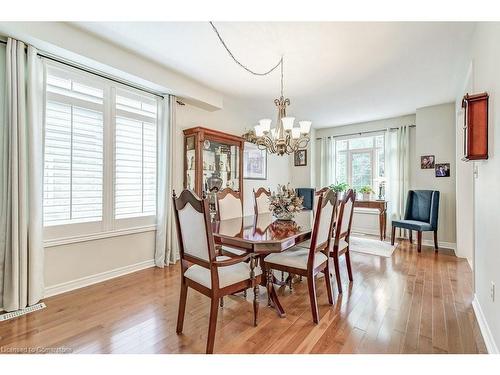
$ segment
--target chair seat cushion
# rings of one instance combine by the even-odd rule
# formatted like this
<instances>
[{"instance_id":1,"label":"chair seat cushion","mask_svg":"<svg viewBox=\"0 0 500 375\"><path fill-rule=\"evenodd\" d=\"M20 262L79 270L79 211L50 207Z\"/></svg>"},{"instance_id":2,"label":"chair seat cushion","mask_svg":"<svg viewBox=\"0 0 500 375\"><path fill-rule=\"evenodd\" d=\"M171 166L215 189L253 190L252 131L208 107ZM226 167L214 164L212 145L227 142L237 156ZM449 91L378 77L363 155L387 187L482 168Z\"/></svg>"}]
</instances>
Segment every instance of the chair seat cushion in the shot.
<instances>
[{"instance_id":1,"label":"chair seat cushion","mask_svg":"<svg viewBox=\"0 0 500 375\"><path fill-rule=\"evenodd\" d=\"M223 245L221 247L223 253L228 253L240 256L246 254L246 251L239 249L230 247Z\"/></svg>"},{"instance_id":2,"label":"chair seat cushion","mask_svg":"<svg viewBox=\"0 0 500 375\"><path fill-rule=\"evenodd\" d=\"M242 262L234 265L222 267L218 267L219 284L219 288L223 288L237 283L246 280L250 279L250 267L248 263ZM189 279L210 289L211 289L211 275L210 270L198 265L192 265L185 271L184 276ZM260 267L255 267L255 275L258 276L262 274L262 271ZM225 256L217 256L218 261L226 260L232 258Z\"/></svg>"},{"instance_id":3,"label":"chair seat cushion","mask_svg":"<svg viewBox=\"0 0 500 375\"><path fill-rule=\"evenodd\" d=\"M418 231L433 231L432 227L429 223L420 221L412 220L393 220L392 222L392 226L398 227L400 228Z\"/></svg>"},{"instance_id":4,"label":"chair seat cushion","mask_svg":"<svg viewBox=\"0 0 500 375\"><path fill-rule=\"evenodd\" d=\"M274 264L302 269L306 270L309 252L309 249L304 248L296 246L280 253L274 253L270 254L264 258L265 263ZM315 268L327 260L327 256L320 252L315 253L314 265L314 269Z\"/></svg>"},{"instance_id":5,"label":"chair seat cushion","mask_svg":"<svg viewBox=\"0 0 500 375\"><path fill-rule=\"evenodd\" d=\"M309 240L311 239L307 240L296 245L298 247L309 249L310 248L311 240Z\"/></svg>"},{"instance_id":6,"label":"chair seat cushion","mask_svg":"<svg viewBox=\"0 0 500 375\"><path fill-rule=\"evenodd\" d=\"M348 247L349 245L347 241L344 240L346 239L341 239L339 240L338 251L341 251Z\"/></svg>"}]
</instances>

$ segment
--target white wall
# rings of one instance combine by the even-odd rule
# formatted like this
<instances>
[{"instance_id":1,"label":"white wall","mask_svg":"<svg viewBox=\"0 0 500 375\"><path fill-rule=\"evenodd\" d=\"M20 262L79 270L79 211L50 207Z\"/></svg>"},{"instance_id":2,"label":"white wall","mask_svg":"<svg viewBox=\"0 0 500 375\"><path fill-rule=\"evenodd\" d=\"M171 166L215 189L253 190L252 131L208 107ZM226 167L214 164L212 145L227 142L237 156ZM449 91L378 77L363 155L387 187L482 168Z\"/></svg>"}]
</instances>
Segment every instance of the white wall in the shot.
<instances>
[{"instance_id":1,"label":"white wall","mask_svg":"<svg viewBox=\"0 0 500 375\"><path fill-rule=\"evenodd\" d=\"M311 128L310 137L310 141L306 148L307 152L307 166L295 166L294 160L294 156L292 154L289 158L290 178L291 186L295 188L306 187L315 187L315 170L314 166L316 165L316 152L315 129Z\"/></svg>"},{"instance_id":2,"label":"white wall","mask_svg":"<svg viewBox=\"0 0 500 375\"><path fill-rule=\"evenodd\" d=\"M462 93L455 103L456 121L456 197L460 198L456 200L456 244L456 252L457 256L466 258L472 270L474 268L474 178L473 174L474 162L466 162L462 160L463 155L464 135L463 127L464 121L464 111L461 107L463 94L474 92L472 79L473 71L473 64L470 63L465 74L465 83L463 87Z\"/></svg>"},{"instance_id":3,"label":"white wall","mask_svg":"<svg viewBox=\"0 0 500 375\"><path fill-rule=\"evenodd\" d=\"M500 344L500 301L497 289L497 295L494 302L490 295L490 286L493 281L498 289L500 285L500 256L499 235L500 229L498 215L500 211L500 200L497 195L500 190L500 143L497 138L500 133L500 70L500 50L497 45L500 38L500 23L478 23L472 42L472 47L469 62L473 62L473 72L472 79L474 92L489 92L489 160L475 162L477 169L477 177L474 181L474 224L475 232L474 277L476 299L475 310L489 351L497 352ZM457 93L457 101L461 99L464 93L461 91ZM463 86L468 86L465 81Z\"/></svg>"},{"instance_id":4,"label":"white wall","mask_svg":"<svg viewBox=\"0 0 500 375\"><path fill-rule=\"evenodd\" d=\"M5 59L6 47L4 44L0 44L0 156L3 155L3 148L4 132L6 128L6 124L4 123L5 117L5 101L3 100L5 96ZM4 228L0 227L0 249L0 311L2 311L3 301L3 275L5 254L4 253L5 247L4 243L5 239L2 234ZM6 171L2 170L0 172L0 189L4 189L4 178ZM0 165L3 165L3 158L0 157ZM3 225L3 221L0 217L0 224ZM2 208L0 205L0 211Z\"/></svg>"},{"instance_id":5,"label":"white wall","mask_svg":"<svg viewBox=\"0 0 500 375\"><path fill-rule=\"evenodd\" d=\"M80 64L106 73L113 76L138 83L162 92L174 94L185 98L200 106L213 110L222 108L223 97L220 93L176 72L148 59L113 44L75 26L64 22L0 22L0 35L9 36L31 44L41 50Z\"/></svg>"},{"instance_id":6,"label":"white wall","mask_svg":"<svg viewBox=\"0 0 500 375\"><path fill-rule=\"evenodd\" d=\"M455 103L449 103L416 109L416 127L415 158L413 162L415 169L415 176L410 186L415 189L440 190L440 200L438 230L438 240L447 246L455 246L456 240L456 206L455 161L456 157L455 146L455 138L456 134L455 125ZM435 155L435 163L450 163L451 171L450 177L436 178L434 170L420 169L420 157L424 155ZM432 232L423 233L424 240L432 240Z\"/></svg>"}]
</instances>

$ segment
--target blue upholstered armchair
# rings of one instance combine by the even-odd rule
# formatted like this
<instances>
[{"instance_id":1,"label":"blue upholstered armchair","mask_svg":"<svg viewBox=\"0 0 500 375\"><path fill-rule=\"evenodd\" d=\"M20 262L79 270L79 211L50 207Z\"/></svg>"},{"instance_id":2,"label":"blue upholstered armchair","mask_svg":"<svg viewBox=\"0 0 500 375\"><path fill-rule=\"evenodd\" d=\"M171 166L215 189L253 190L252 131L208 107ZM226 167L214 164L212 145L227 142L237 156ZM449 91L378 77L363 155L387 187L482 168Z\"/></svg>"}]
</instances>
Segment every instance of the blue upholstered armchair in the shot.
<instances>
[{"instance_id":1,"label":"blue upholstered armchair","mask_svg":"<svg viewBox=\"0 0 500 375\"><path fill-rule=\"evenodd\" d=\"M405 213L404 220L392 220L392 235L391 241L394 246L395 234L396 228L401 228L409 230L409 239L412 244L412 231L417 231L418 252L421 252L422 232L425 231L434 231L434 244L436 252L438 248L437 234L438 226L439 196L439 191L425 190L410 190L408 194Z\"/></svg>"}]
</instances>

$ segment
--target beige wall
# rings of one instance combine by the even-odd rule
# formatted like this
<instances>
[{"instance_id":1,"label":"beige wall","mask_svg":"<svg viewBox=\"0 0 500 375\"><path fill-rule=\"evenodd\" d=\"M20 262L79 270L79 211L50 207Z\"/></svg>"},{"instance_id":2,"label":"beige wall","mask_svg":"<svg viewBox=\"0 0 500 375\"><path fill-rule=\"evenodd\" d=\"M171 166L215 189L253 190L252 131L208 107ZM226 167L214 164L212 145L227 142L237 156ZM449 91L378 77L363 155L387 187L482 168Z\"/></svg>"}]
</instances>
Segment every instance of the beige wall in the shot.
<instances>
[{"instance_id":1,"label":"beige wall","mask_svg":"<svg viewBox=\"0 0 500 375\"><path fill-rule=\"evenodd\" d=\"M438 239L444 242L455 244L456 240L456 189L455 178L456 174L455 165L455 103L449 103L416 109L416 127L415 158L413 164L415 168L414 180L411 184L412 188L417 189L440 190L439 222ZM435 155L435 163L450 163L451 169L451 177L436 178L434 170L420 169L420 159L421 155ZM432 240L432 232L424 233L424 239Z\"/></svg>"},{"instance_id":2,"label":"beige wall","mask_svg":"<svg viewBox=\"0 0 500 375\"><path fill-rule=\"evenodd\" d=\"M441 196L438 237L443 246L454 248L456 243L455 182L455 112L454 103L445 104L417 109L415 114L380 120L321 129L316 129L316 138L328 136L338 136L360 132L376 131L403 125L417 125L410 129L410 178L409 185L411 189L423 189L440 190ZM420 170L420 155L434 154L439 162L447 162L451 164L452 174L451 178L436 178L433 170ZM378 217L371 212L357 209L353 221L353 230L373 234L378 234ZM432 234L426 233L423 240L430 244L432 240ZM318 162L314 168L316 172L316 186L320 174ZM388 228L388 236L391 228Z\"/></svg>"},{"instance_id":3,"label":"beige wall","mask_svg":"<svg viewBox=\"0 0 500 375\"><path fill-rule=\"evenodd\" d=\"M315 138L331 136L339 136L361 132L376 131L382 131L388 128L397 127L404 125L415 125L417 117L413 114L403 116L366 122L333 127L327 128L317 129ZM375 210L356 209L353 218L353 231L363 233L379 235L379 219L378 214ZM415 128L410 128L410 157L412 161L415 156L415 146L416 132ZM316 150L315 166L313 168L315 171L315 185L319 187L320 168L318 150ZM412 167L410 177L410 187L415 177L415 168ZM390 227L388 226L386 235L390 236Z\"/></svg>"}]
</instances>

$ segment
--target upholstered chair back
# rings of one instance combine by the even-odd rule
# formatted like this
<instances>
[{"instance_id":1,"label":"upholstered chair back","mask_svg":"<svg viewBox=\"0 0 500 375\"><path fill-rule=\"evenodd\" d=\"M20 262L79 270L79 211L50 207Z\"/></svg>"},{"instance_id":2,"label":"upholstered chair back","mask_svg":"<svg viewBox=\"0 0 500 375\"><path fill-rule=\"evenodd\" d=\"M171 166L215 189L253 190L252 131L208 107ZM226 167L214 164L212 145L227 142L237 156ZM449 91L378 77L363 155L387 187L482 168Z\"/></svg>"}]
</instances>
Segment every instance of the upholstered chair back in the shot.
<instances>
[{"instance_id":1,"label":"upholstered chair back","mask_svg":"<svg viewBox=\"0 0 500 375\"><path fill-rule=\"evenodd\" d=\"M340 237L348 237L350 233L353 213L355 199L355 195L353 189L349 189L346 193L339 207L337 220L337 224L336 233L338 233Z\"/></svg>"},{"instance_id":2,"label":"upholstered chair back","mask_svg":"<svg viewBox=\"0 0 500 375\"><path fill-rule=\"evenodd\" d=\"M432 230L437 230L438 219L439 203L440 194L439 191L425 190L410 190L408 193L404 220L414 220L431 224Z\"/></svg>"},{"instance_id":3,"label":"upholstered chair back","mask_svg":"<svg viewBox=\"0 0 500 375\"><path fill-rule=\"evenodd\" d=\"M208 203L204 200L199 199L194 192L185 189L177 199L174 191L173 200L179 243L182 258L191 257L204 263L209 263L213 257L211 253L214 247L208 207Z\"/></svg>"},{"instance_id":4,"label":"upholstered chair back","mask_svg":"<svg viewBox=\"0 0 500 375\"><path fill-rule=\"evenodd\" d=\"M311 250L316 250L316 248L321 247L326 243L328 245L331 237L334 217L337 200L335 192L330 190L320 195L316 203L317 206L313 229L311 237Z\"/></svg>"},{"instance_id":5,"label":"upholstered chair back","mask_svg":"<svg viewBox=\"0 0 500 375\"><path fill-rule=\"evenodd\" d=\"M270 203L269 200L269 196L271 195L270 191L262 187L257 190L258 191L253 190L254 196L254 205L255 215L257 215L263 213L268 213L270 212L269 207Z\"/></svg>"},{"instance_id":6,"label":"upholstered chair back","mask_svg":"<svg viewBox=\"0 0 500 375\"><path fill-rule=\"evenodd\" d=\"M228 236L235 236L239 234L240 234L243 229L243 217L238 217L240 218L235 218L223 220L219 223L219 233Z\"/></svg>"},{"instance_id":7,"label":"upholstered chair back","mask_svg":"<svg viewBox=\"0 0 500 375\"><path fill-rule=\"evenodd\" d=\"M217 192L217 196L218 216L219 220L225 220L234 218L238 218L243 216L242 200L241 201L240 193L233 190L229 188L225 188L225 189L218 193Z\"/></svg>"}]
</instances>

